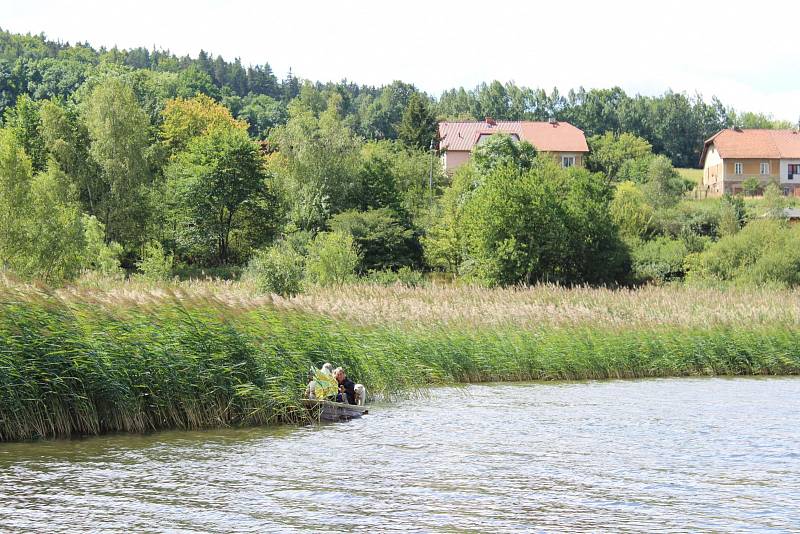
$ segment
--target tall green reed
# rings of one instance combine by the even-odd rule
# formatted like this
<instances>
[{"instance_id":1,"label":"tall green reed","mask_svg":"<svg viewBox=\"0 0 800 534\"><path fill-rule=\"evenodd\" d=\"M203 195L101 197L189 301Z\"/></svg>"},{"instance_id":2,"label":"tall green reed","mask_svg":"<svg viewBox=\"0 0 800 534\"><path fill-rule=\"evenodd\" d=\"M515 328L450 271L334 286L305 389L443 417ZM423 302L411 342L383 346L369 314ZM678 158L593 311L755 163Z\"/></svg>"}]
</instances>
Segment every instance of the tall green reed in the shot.
<instances>
[{"instance_id":1,"label":"tall green reed","mask_svg":"<svg viewBox=\"0 0 800 534\"><path fill-rule=\"evenodd\" d=\"M434 384L519 380L595 379L700 375L793 374L800 372L800 332L779 324L756 324L747 329L715 324L706 328L669 324L627 329L606 325L522 327L511 324L395 324L388 322L358 325L311 311L274 306L265 301L251 306L201 293L162 294L157 298L120 297L114 302L91 293L55 293L45 288L0 286L0 441L55 437L121 431L132 432L301 421L307 417L301 401L309 367L329 361L346 367L349 375L364 383L373 394L391 398Z\"/></svg>"}]
</instances>

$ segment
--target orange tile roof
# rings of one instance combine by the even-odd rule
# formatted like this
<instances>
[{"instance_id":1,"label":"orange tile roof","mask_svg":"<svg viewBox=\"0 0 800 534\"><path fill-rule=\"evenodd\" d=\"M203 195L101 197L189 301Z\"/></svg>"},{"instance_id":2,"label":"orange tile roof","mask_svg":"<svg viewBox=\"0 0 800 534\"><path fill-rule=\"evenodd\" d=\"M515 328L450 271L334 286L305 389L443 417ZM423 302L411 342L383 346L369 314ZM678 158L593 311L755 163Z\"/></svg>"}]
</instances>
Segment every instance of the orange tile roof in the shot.
<instances>
[{"instance_id":1,"label":"orange tile roof","mask_svg":"<svg viewBox=\"0 0 800 534\"><path fill-rule=\"evenodd\" d=\"M703 166L707 151L711 144L715 146L721 158L764 159L800 158L800 134L794 130L740 129L726 129L720 131L705 142L700 162Z\"/></svg>"},{"instance_id":2,"label":"orange tile roof","mask_svg":"<svg viewBox=\"0 0 800 534\"><path fill-rule=\"evenodd\" d=\"M455 122L439 122L440 148L452 151L470 151L478 141L481 135L497 133L514 134L534 145L538 150L546 152L585 152L589 151L583 131L566 122L551 123L547 122L519 121L485 121Z\"/></svg>"}]
</instances>

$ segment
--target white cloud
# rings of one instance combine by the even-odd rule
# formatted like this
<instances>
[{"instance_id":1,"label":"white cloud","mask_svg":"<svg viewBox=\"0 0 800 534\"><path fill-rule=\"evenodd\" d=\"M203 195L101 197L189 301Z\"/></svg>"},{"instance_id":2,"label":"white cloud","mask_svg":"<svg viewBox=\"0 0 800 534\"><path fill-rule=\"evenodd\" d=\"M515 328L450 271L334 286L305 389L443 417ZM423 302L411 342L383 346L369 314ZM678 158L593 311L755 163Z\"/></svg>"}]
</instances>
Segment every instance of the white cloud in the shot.
<instances>
[{"instance_id":1,"label":"white cloud","mask_svg":"<svg viewBox=\"0 0 800 534\"><path fill-rule=\"evenodd\" d=\"M261 1L212 1L64 2L44 0L14 3L3 8L3 28L19 32L45 33L53 39L90 41L94 46L156 46L195 56L201 48L229 58L240 56L245 64L269 62L281 76L291 67L301 77L323 80L346 79L376 85L400 78L433 93L458 85L472 86L493 79L549 88L604 87L619 85L630 92L659 93L667 89L718 96L729 106L763 112L794 121L800 114L800 73L795 67L797 37L791 26L800 14L800 4L780 1L705 3L682 1L653 3L638 1L509 2L499 3L470 0L381 2L369 1L302 1L273 3Z\"/></svg>"}]
</instances>

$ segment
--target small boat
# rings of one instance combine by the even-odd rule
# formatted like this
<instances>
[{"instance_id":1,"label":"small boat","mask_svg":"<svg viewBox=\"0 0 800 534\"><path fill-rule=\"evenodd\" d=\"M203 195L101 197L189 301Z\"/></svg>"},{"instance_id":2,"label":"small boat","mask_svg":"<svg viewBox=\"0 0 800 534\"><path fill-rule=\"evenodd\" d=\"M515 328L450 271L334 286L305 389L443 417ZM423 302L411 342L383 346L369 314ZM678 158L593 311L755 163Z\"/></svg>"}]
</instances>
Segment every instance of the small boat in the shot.
<instances>
[{"instance_id":1,"label":"small boat","mask_svg":"<svg viewBox=\"0 0 800 534\"><path fill-rule=\"evenodd\" d=\"M327 421L346 421L354 418L358 418L368 413L368 409L364 406L354 405L326 400L314 399L305 399L303 404L313 413L316 418Z\"/></svg>"}]
</instances>

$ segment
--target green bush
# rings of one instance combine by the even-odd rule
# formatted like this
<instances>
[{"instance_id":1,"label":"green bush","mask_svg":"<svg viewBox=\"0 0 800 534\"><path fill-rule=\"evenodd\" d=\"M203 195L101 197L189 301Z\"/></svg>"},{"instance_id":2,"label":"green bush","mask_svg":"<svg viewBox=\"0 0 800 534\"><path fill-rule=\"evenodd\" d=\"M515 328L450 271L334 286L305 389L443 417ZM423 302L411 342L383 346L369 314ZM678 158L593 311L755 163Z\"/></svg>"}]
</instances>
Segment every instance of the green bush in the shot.
<instances>
[{"instance_id":1,"label":"green bush","mask_svg":"<svg viewBox=\"0 0 800 534\"><path fill-rule=\"evenodd\" d=\"M755 196L760 188L760 181L754 177L750 177L742 181L742 188L745 194L749 196Z\"/></svg>"},{"instance_id":2,"label":"green bush","mask_svg":"<svg viewBox=\"0 0 800 534\"><path fill-rule=\"evenodd\" d=\"M537 281L567 283L612 283L627 273L626 252L618 236L618 229L609 212L611 190L602 176L580 169L563 170L542 157L530 171L523 172L509 164L484 176L483 182L466 198L455 224L465 252L459 271L487 285L531 284Z\"/></svg>"},{"instance_id":3,"label":"green bush","mask_svg":"<svg viewBox=\"0 0 800 534\"><path fill-rule=\"evenodd\" d=\"M651 159L647 172L647 181L643 187L649 203L656 207L671 207L678 203L684 193L691 188L694 184L685 180L674 168L670 160L662 154Z\"/></svg>"},{"instance_id":4,"label":"green bush","mask_svg":"<svg viewBox=\"0 0 800 534\"><path fill-rule=\"evenodd\" d=\"M84 262L86 270L97 273L106 277L120 278L124 276L124 271L119 263L123 253L123 247L115 242L105 243L105 227L96 217L84 214L82 218L82 223L85 243Z\"/></svg>"},{"instance_id":5,"label":"green bush","mask_svg":"<svg viewBox=\"0 0 800 534\"><path fill-rule=\"evenodd\" d=\"M701 236L718 237L721 209L719 203L687 201L674 206L656 210L653 217L653 223L656 233L669 237L677 238L689 233Z\"/></svg>"},{"instance_id":6,"label":"green bush","mask_svg":"<svg viewBox=\"0 0 800 534\"><path fill-rule=\"evenodd\" d=\"M634 274L637 281L650 281L661 283L682 278L684 274L684 260L689 251L684 241L665 237L660 237L653 240L640 243L633 247L631 254Z\"/></svg>"},{"instance_id":7,"label":"green bush","mask_svg":"<svg viewBox=\"0 0 800 534\"><path fill-rule=\"evenodd\" d=\"M139 272L137 276L146 280L153 281L160 281L169 280L172 276L172 272L174 259L172 254L167 254L160 242L152 241L145 245L141 259L135 264Z\"/></svg>"},{"instance_id":8,"label":"green bush","mask_svg":"<svg viewBox=\"0 0 800 534\"><path fill-rule=\"evenodd\" d=\"M350 210L335 215L327 222L332 230L350 234L361 252L360 272L397 269L403 266L419 265L421 261L421 248L413 230L398 217L394 211L388 208L382 208L365 211Z\"/></svg>"},{"instance_id":9,"label":"green bush","mask_svg":"<svg viewBox=\"0 0 800 534\"><path fill-rule=\"evenodd\" d=\"M733 196L726 193L720 200L720 204L719 208L720 212L719 217L718 235L722 236L736 234L746 222L746 213L744 201L741 196Z\"/></svg>"},{"instance_id":10,"label":"green bush","mask_svg":"<svg viewBox=\"0 0 800 534\"><path fill-rule=\"evenodd\" d=\"M319 233L309 245L306 261L306 278L311 282L322 286L335 285L340 285L354 278L356 269L360 261L360 254L352 236L347 233L338 231Z\"/></svg>"},{"instance_id":11,"label":"green bush","mask_svg":"<svg viewBox=\"0 0 800 534\"><path fill-rule=\"evenodd\" d=\"M647 202L644 194L638 185L630 181L618 183L615 189L613 199L610 204L609 209L612 220L619 227L621 235L627 238L638 238L642 237L650 232L654 214L653 209Z\"/></svg>"},{"instance_id":12,"label":"green bush","mask_svg":"<svg viewBox=\"0 0 800 534\"><path fill-rule=\"evenodd\" d=\"M643 184L647 182L648 170L653 159L653 154L632 159L625 160L622 164L616 177L619 182L629 181L639 184Z\"/></svg>"},{"instance_id":13,"label":"green bush","mask_svg":"<svg viewBox=\"0 0 800 534\"><path fill-rule=\"evenodd\" d=\"M619 181L630 180L641 183L642 179L635 179L631 170L631 165L643 161L648 161L652 156L651 144L646 140L629 133L623 133L617 136L610 131L602 135L596 135L589 138L588 143L591 151L586 160L586 167L593 172L601 172L613 181ZM620 177L621 170L626 167L624 176Z\"/></svg>"},{"instance_id":14,"label":"green bush","mask_svg":"<svg viewBox=\"0 0 800 534\"><path fill-rule=\"evenodd\" d=\"M304 274L304 266L305 260L302 254L295 249L288 241L283 240L267 249L257 251L251 259L243 275L245 279L252 281L260 291L273 293L284 296L293 296L301 291Z\"/></svg>"},{"instance_id":15,"label":"green bush","mask_svg":"<svg viewBox=\"0 0 800 534\"><path fill-rule=\"evenodd\" d=\"M702 253L694 255L687 259L688 278L693 281L720 281L748 285L766 285L795 286L800 283L800 228L791 226L783 221L773 220L756 220L748 224L736 234L725 236Z\"/></svg>"}]
</instances>

